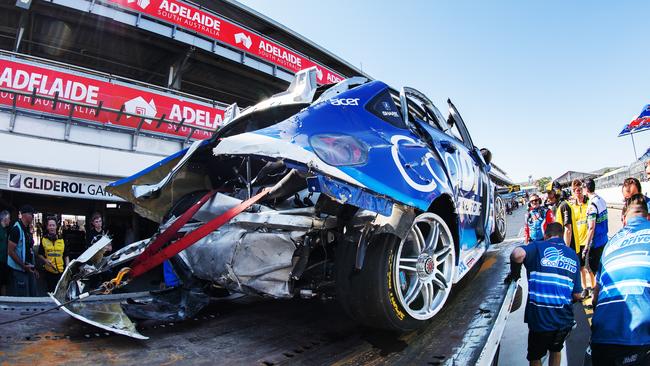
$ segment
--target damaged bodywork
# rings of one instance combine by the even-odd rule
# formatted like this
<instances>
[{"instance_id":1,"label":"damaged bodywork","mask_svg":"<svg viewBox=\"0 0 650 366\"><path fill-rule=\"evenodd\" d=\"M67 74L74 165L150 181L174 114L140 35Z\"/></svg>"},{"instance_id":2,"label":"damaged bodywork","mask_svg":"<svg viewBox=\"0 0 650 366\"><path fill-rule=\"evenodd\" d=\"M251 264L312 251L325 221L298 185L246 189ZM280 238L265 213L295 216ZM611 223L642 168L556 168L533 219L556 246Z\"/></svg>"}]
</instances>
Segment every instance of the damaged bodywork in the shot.
<instances>
[{"instance_id":1,"label":"damaged bodywork","mask_svg":"<svg viewBox=\"0 0 650 366\"><path fill-rule=\"evenodd\" d=\"M242 111L232 105L223 124L212 139L194 142L191 146L134 175L111 184L108 191L133 203L138 214L160 223L158 233L149 239L131 244L111 255L103 255L101 246L94 246L68 266L52 298L74 317L121 334L142 338L129 318L179 319L194 315L215 296L250 295L277 298L308 297L337 298L349 315L366 324L403 331L416 328L439 312L453 286L480 258L489 242L502 240L504 233L495 231L495 193L488 175L490 165L473 143L452 102L447 120L424 95L409 87L397 92L381 82L352 77L335 85L317 87L315 68L299 72L287 91ZM79 299L87 293L107 293L124 286L164 259L169 259L182 284L152 295L152 301L126 303L96 310Z\"/></svg>"}]
</instances>

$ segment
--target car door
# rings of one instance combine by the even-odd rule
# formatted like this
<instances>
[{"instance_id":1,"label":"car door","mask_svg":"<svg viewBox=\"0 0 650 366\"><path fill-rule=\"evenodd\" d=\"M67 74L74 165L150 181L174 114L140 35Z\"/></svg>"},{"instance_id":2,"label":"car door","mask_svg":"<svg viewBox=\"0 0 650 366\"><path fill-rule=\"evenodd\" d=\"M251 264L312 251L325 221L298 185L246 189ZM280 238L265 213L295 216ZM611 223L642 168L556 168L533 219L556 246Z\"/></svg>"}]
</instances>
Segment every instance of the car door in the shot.
<instances>
[{"instance_id":1,"label":"car door","mask_svg":"<svg viewBox=\"0 0 650 366\"><path fill-rule=\"evenodd\" d=\"M461 210L467 215L472 216L475 234L477 242L485 240L489 237L490 233L488 226L490 217L492 198L493 193L491 189L489 174L489 167L484 160L480 151L474 145L465 123L454 104L448 99L450 126L450 131L452 135L458 134L462 142L462 150L468 155L462 154L467 158L466 163L472 167L462 172L464 181L473 180L473 185L465 184L461 190L463 198L459 204L467 204L472 206L472 210L467 210L464 206Z\"/></svg>"},{"instance_id":2,"label":"car door","mask_svg":"<svg viewBox=\"0 0 650 366\"><path fill-rule=\"evenodd\" d=\"M444 165L450 182L459 219L459 246L462 252L476 247L479 242L483 240L485 232L481 218L482 203L480 199L481 195L480 174L479 164L473 156L473 145L462 120L456 111L456 119L446 120L432 102L422 93L412 88L404 87L401 93L409 98L409 103L416 101L420 110L426 110L426 113L420 113L420 118L416 118L413 122L418 124L421 129L428 134L430 148L436 151ZM459 257L463 257L465 253L460 253ZM454 123L457 118L461 123Z\"/></svg>"}]
</instances>

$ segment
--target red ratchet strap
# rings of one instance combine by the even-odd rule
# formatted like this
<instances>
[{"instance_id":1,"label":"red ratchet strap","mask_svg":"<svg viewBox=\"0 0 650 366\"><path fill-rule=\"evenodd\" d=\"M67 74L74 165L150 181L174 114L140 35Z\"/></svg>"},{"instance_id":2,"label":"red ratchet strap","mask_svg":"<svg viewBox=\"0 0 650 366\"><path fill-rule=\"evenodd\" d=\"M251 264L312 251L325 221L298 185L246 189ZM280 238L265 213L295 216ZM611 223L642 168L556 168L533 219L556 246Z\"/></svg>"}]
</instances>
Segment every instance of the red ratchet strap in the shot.
<instances>
[{"instance_id":1,"label":"red ratchet strap","mask_svg":"<svg viewBox=\"0 0 650 366\"><path fill-rule=\"evenodd\" d=\"M207 193L184 213L152 242L132 263L132 266L136 266L142 262L147 260L164 245L171 241L177 233L194 215L217 191L213 190Z\"/></svg>"},{"instance_id":2,"label":"red ratchet strap","mask_svg":"<svg viewBox=\"0 0 650 366\"><path fill-rule=\"evenodd\" d=\"M149 254L146 259L141 260L134 264L129 274L130 278L134 278L161 264L166 260L170 258L189 247L212 232L228 222L233 218L260 200L270 192L270 189L266 188L256 195L236 206L228 210L223 214L213 219L166 247L154 254ZM184 213L177 222L186 215ZM167 233L171 227L160 236ZM194 206L201 204L201 200ZM143 254L149 250L149 247ZM143 256L141 254L138 259ZM210 195L214 194L211 191Z\"/></svg>"}]
</instances>

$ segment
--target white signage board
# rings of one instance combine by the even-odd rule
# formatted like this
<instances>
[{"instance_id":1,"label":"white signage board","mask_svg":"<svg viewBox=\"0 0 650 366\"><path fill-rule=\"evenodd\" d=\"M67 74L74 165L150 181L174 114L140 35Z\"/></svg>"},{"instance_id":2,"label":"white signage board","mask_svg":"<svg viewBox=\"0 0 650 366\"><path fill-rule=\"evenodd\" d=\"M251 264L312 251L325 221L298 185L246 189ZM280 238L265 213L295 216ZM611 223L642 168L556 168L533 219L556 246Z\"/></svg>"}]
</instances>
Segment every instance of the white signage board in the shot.
<instances>
[{"instance_id":1,"label":"white signage board","mask_svg":"<svg viewBox=\"0 0 650 366\"><path fill-rule=\"evenodd\" d=\"M23 192L76 198L111 201L123 201L122 199L107 192L106 187L110 182L106 181L76 177L54 174L39 173L29 171L9 169L7 179L7 190Z\"/></svg>"}]
</instances>

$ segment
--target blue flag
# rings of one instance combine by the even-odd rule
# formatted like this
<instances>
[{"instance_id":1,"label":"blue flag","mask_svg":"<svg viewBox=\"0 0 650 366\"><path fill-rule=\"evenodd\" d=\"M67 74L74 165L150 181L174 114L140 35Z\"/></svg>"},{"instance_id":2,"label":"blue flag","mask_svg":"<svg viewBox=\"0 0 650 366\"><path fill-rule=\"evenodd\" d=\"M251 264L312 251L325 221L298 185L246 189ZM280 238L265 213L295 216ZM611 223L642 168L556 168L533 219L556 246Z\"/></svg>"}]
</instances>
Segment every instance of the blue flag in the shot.
<instances>
[{"instance_id":1,"label":"blue flag","mask_svg":"<svg viewBox=\"0 0 650 366\"><path fill-rule=\"evenodd\" d=\"M619 137L633 133L637 133L650 128L650 103L649 105L645 105L639 116L624 126L623 130L619 133Z\"/></svg>"}]
</instances>

